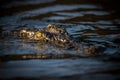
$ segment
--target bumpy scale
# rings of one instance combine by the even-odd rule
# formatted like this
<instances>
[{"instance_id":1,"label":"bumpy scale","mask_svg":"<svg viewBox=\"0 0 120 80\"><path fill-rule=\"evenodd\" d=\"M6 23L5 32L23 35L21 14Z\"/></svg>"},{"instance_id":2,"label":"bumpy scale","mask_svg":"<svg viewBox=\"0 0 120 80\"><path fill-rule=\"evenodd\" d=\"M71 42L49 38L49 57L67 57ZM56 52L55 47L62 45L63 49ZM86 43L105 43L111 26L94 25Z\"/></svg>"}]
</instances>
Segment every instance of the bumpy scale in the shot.
<instances>
[{"instance_id":1,"label":"bumpy scale","mask_svg":"<svg viewBox=\"0 0 120 80\"><path fill-rule=\"evenodd\" d=\"M65 28L63 28L57 25L49 24L47 27L38 29L37 28L33 28L29 29L28 28L24 28L18 31L17 33L21 38L26 39L37 41L40 41L38 42L42 41L50 43L55 45L59 47L61 47L65 49L70 49L79 50L83 50L84 53L89 54L95 54L96 52L97 50L98 52L98 47L93 47L93 46L89 48L84 48L80 49L82 48L78 45L76 43L68 33Z\"/></svg>"}]
</instances>

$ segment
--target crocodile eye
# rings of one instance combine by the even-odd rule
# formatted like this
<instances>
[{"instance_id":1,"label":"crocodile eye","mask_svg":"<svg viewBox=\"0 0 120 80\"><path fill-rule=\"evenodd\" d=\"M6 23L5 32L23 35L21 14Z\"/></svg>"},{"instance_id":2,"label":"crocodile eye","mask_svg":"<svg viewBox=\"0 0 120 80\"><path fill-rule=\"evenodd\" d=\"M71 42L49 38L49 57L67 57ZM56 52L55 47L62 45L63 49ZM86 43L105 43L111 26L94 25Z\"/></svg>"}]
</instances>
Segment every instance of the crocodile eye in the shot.
<instances>
[{"instance_id":1,"label":"crocodile eye","mask_svg":"<svg viewBox=\"0 0 120 80\"><path fill-rule=\"evenodd\" d=\"M36 36L38 37L42 37L42 33L40 32L36 32Z\"/></svg>"}]
</instances>

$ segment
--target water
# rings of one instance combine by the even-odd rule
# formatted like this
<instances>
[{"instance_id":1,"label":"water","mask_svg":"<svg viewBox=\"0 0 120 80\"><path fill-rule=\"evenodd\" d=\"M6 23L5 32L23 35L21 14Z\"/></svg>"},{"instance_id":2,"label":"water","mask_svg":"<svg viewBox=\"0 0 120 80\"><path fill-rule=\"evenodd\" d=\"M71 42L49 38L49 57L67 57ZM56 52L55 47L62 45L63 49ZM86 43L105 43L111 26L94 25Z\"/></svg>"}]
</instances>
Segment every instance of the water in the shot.
<instances>
[{"instance_id":1,"label":"water","mask_svg":"<svg viewBox=\"0 0 120 80\"><path fill-rule=\"evenodd\" d=\"M52 79L50 80L57 79L55 80L61 79L65 80L66 79L75 80L73 79L82 80L102 80L100 79L107 80L118 80L120 79L119 74L120 76L120 63L119 65L120 57L120 51L119 53L120 45L120 20L118 12L119 12L119 9L117 9L117 4L112 7L109 5L113 5L112 3L103 1L105 3L103 4L98 4L98 2L86 0L75 1L69 0L61 1L63 0L12 0L7 2L7 0L5 1L1 1L1 4L2 3L0 7L1 11L0 18L0 70L0 79L10 79L14 80L19 79L49 79L47 80ZM73 50L65 50L54 47L53 47L46 45L41 46L40 44L32 42L26 42L20 39L14 37L9 34L2 35L5 33L8 33L13 30L22 26L26 25L26 27L31 27L42 28L47 26L49 24L59 24L65 26L65 27L69 34L73 36L76 40L76 41L80 42L84 45L93 45L102 47L106 50L101 54L103 54L102 56L94 57L86 57L82 56L82 52ZM44 55L43 57L42 55L43 59L38 59L42 57L41 56L40 54L53 54L53 57L54 56L59 53L60 57L54 57L48 59L44 59ZM29 59L24 59L27 54L29 57ZM32 57L37 54L38 57ZM9 56L11 55L12 57Z\"/></svg>"}]
</instances>

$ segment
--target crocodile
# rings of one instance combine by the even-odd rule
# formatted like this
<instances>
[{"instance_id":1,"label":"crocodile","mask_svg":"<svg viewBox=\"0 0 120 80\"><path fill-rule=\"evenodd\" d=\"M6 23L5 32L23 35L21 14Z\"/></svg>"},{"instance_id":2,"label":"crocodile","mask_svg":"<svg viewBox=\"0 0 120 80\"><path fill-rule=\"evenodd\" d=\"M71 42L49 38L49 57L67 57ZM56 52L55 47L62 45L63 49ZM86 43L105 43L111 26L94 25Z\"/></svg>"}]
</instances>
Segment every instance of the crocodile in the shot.
<instances>
[{"instance_id":1,"label":"crocodile","mask_svg":"<svg viewBox=\"0 0 120 80\"><path fill-rule=\"evenodd\" d=\"M43 42L55 45L55 46L65 49L69 49L80 50L84 50L82 51L86 54L92 55L90 54L95 55L96 55L96 52L98 56L98 53L99 47L95 46L91 46L91 47L84 48L77 44L77 43L73 38L67 31L66 29L58 25L50 24L46 27L42 28L37 29L39 28L23 28L17 31L13 31L13 33L23 39L31 40L39 42Z\"/></svg>"}]
</instances>

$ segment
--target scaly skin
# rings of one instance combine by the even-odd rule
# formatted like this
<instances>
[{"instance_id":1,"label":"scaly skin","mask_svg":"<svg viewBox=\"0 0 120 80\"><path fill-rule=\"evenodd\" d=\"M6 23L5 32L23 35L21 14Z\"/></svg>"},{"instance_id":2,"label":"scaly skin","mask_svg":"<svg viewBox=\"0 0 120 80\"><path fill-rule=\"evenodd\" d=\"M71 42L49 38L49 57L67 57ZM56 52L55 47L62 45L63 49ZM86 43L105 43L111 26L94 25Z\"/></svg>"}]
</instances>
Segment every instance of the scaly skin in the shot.
<instances>
[{"instance_id":1,"label":"scaly skin","mask_svg":"<svg viewBox=\"0 0 120 80\"><path fill-rule=\"evenodd\" d=\"M36 41L41 42L39 41L44 41L45 43L47 42L51 44L53 44L59 47L62 47L64 49L70 49L79 50L83 50L84 53L90 55L88 54L92 54L92 55L97 53L97 54L99 53L95 51L98 51L98 47L93 46L88 48L83 48L82 46L82 48L78 45L76 43L72 38L67 32L65 28L62 28L56 25L49 24L47 27L39 29L35 28L33 29L29 29L25 28L18 31L19 32L13 32L18 34L17 35L24 39L27 39Z\"/></svg>"}]
</instances>

